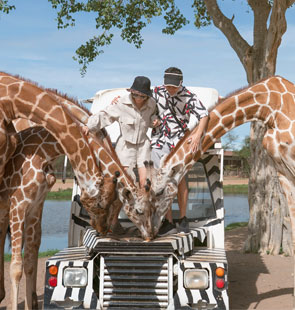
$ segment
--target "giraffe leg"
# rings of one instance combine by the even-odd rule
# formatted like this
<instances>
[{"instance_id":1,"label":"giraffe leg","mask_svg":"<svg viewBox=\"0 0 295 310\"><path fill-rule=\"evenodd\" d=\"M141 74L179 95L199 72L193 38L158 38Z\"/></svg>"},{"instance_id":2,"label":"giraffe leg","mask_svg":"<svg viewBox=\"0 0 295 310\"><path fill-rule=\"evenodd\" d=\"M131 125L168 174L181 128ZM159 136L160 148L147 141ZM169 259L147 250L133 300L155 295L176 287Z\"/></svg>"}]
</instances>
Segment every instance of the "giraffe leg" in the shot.
<instances>
[{"instance_id":1,"label":"giraffe leg","mask_svg":"<svg viewBox=\"0 0 295 310\"><path fill-rule=\"evenodd\" d=\"M39 189L36 200L31 202L30 208L27 213L26 220L26 226L24 238L25 238L24 259L24 270L26 277L26 287L25 308L26 310L33 309L38 309L38 299L36 286L37 282L38 259L38 255L41 242L41 237L42 233L41 228L43 208L46 195L50 190L54 184L56 180L52 167L49 163L44 169L44 171L39 171L38 173L40 182Z\"/></svg>"},{"instance_id":2,"label":"giraffe leg","mask_svg":"<svg viewBox=\"0 0 295 310\"><path fill-rule=\"evenodd\" d=\"M10 268L11 288L11 309L16 310L18 305L18 298L19 286L22 275L23 266L22 255L23 232L24 230L24 211L26 208L26 203L24 202L20 204L15 203L13 198L11 202L10 217L11 239L12 248L12 252Z\"/></svg>"},{"instance_id":3,"label":"giraffe leg","mask_svg":"<svg viewBox=\"0 0 295 310\"><path fill-rule=\"evenodd\" d=\"M30 208L27 212L26 219L25 221L26 225L24 237L25 241L24 246L24 270L26 277L26 285L25 308L26 310L33 309L38 309L38 300L36 286L37 280L37 276L38 254L41 242L41 234L42 236L41 228L43 208L46 195L50 190L54 184L56 180L52 167L49 163L44 169L44 171L39 171L38 173L40 182L37 197L34 201L31 202Z\"/></svg>"},{"instance_id":4,"label":"giraffe leg","mask_svg":"<svg viewBox=\"0 0 295 310\"><path fill-rule=\"evenodd\" d=\"M4 276L4 248L6 235L9 222L9 205L6 204L1 198L0 203L0 249L1 253L0 258L0 303L5 297Z\"/></svg>"},{"instance_id":5,"label":"giraffe leg","mask_svg":"<svg viewBox=\"0 0 295 310\"><path fill-rule=\"evenodd\" d=\"M31 215L26 218L25 241L24 252L24 272L26 276L26 290L25 305L25 309L38 309L38 302L36 290L37 275L38 255L39 249L41 242L41 224L43 207L44 199L38 204L34 205L34 209L30 210Z\"/></svg>"}]
</instances>

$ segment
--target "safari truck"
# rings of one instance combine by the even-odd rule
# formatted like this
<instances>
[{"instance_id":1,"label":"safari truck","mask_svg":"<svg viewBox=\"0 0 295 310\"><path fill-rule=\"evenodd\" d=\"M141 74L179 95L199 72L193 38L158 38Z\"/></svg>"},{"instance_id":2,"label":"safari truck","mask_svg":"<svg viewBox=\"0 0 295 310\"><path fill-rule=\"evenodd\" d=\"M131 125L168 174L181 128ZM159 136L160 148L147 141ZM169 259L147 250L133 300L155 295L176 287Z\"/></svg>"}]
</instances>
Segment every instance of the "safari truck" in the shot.
<instances>
[{"instance_id":1,"label":"safari truck","mask_svg":"<svg viewBox=\"0 0 295 310\"><path fill-rule=\"evenodd\" d=\"M186 177L189 188L189 196L187 208L190 229L188 233L178 233L156 238L150 242L144 242L136 233L136 228L122 211L119 217L120 224L126 229L126 234L116 235L110 233L103 237L96 233L89 224L89 217L80 201L80 190L77 184L74 184L72 199L68 241L68 247L48 259L46 263L46 273L44 299L44 309L145 309L229 309L228 294L228 266L224 245L223 163L223 150L220 143L215 143L190 170ZM127 89L114 89L97 92L92 101L91 113L96 113L118 95L123 96ZM198 95L208 109L217 103L218 93L215 89L207 88L189 87L190 90ZM107 128L111 138L115 143L120 129L116 123ZM171 206L176 225L179 217L176 198ZM194 127L196 120L192 119L189 127Z\"/></svg>"}]
</instances>

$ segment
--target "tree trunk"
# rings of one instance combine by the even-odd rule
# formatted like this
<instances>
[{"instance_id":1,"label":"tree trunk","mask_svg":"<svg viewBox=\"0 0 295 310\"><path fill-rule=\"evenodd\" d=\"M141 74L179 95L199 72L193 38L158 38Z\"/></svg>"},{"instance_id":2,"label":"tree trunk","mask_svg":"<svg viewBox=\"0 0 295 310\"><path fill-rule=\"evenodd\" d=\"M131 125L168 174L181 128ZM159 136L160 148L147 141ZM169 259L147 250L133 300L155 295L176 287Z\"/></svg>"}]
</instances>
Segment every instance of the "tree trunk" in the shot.
<instances>
[{"instance_id":1,"label":"tree trunk","mask_svg":"<svg viewBox=\"0 0 295 310\"><path fill-rule=\"evenodd\" d=\"M251 162L249 182L249 192L248 196L250 209L250 217L248 227L249 234L244 246L244 252L258 252L264 254L272 254L276 255L283 251L287 255L292 255L293 252L290 221L287 203L278 180L277 173L272 160L267 154L262 145L262 141L265 131L265 129L259 121L251 124L251 140L250 144L251 152Z\"/></svg>"},{"instance_id":2,"label":"tree trunk","mask_svg":"<svg viewBox=\"0 0 295 310\"><path fill-rule=\"evenodd\" d=\"M262 146L262 142L265 131L261 123L256 122L251 125L250 147L251 151L249 189L249 204L250 208L249 231L249 236L243 249L248 252L256 252L278 254L281 250L291 256L293 252L291 226L286 199L282 192L278 179L277 173L272 160L266 153ZM204 0L208 12L212 19L215 26L220 29L239 58L246 72L248 84L252 84L263 78L269 77L275 74L277 54L281 41L283 35L287 28L287 24L285 16L286 11L295 1L295 0L277 0L273 1L263 0L249 0L247 1L254 15L253 34L253 45L250 45L240 34L234 24L234 16L230 19L225 16L220 9L217 0Z\"/></svg>"}]
</instances>

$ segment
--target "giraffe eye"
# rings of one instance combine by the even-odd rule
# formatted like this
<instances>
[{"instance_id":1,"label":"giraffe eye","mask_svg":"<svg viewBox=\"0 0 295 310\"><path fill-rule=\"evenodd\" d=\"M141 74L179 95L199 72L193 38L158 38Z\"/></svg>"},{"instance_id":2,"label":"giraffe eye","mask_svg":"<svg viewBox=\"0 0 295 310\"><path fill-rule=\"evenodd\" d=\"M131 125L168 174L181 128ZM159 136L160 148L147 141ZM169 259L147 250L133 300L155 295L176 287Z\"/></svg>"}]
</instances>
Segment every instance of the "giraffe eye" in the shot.
<instances>
[{"instance_id":1,"label":"giraffe eye","mask_svg":"<svg viewBox=\"0 0 295 310\"><path fill-rule=\"evenodd\" d=\"M142 212L137 209L136 210L136 214L138 215L142 215L144 213Z\"/></svg>"},{"instance_id":2,"label":"giraffe eye","mask_svg":"<svg viewBox=\"0 0 295 310\"><path fill-rule=\"evenodd\" d=\"M123 191L123 196L128 200L130 200L132 197L131 192L129 190L125 189Z\"/></svg>"},{"instance_id":3,"label":"giraffe eye","mask_svg":"<svg viewBox=\"0 0 295 310\"><path fill-rule=\"evenodd\" d=\"M156 196L159 196L163 194L164 192L164 187L160 192L156 193Z\"/></svg>"}]
</instances>

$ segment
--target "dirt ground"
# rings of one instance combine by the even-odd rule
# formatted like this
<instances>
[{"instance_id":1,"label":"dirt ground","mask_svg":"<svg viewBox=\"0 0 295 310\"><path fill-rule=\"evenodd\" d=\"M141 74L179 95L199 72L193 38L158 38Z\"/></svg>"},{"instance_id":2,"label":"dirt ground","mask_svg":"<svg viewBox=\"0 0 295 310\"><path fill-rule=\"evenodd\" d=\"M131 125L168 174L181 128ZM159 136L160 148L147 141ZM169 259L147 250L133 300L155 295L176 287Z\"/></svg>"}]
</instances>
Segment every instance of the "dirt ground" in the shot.
<instances>
[{"instance_id":1,"label":"dirt ground","mask_svg":"<svg viewBox=\"0 0 295 310\"><path fill-rule=\"evenodd\" d=\"M292 309L293 261L293 257L276 256L253 254L243 254L241 250L247 235L247 228L238 228L225 233L225 244L229 266L229 291L230 309L248 309L271 310L285 310ZM37 292L39 303L39 308L42 309L42 302L44 286L45 264L46 258L39 259L38 268ZM0 310L10 309L9 295L10 291L9 263L5 262L5 280L6 298L0 303ZM24 276L21 281L19 296L19 309L24 309L24 281ZM66 185L57 183L56 189L64 187L64 188L71 187L71 183ZM245 184L248 180L243 180L244 183L229 181L227 182L238 184Z\"/></svg>"},{"instance_id":2,"label":"dirt ground","mask_svg":"<svg viewBox=\"0 0 295 310\"><path fill-rule=\"evenodd\" d=\"M57 191L61 190L70 189L73 187L73 180L71 179L67 179L64 184L60 179L57 179L54 185L53 186L51 191Z\"/></svg>"},{"instance_id":3,"label":"dirt ground","mask_svg":"<svg viewBox=\"0 0 295 310\"><path fill-rule=\"evenodd\" d=\"M285 310L292 309L292 294L293 272L293 258L281 256L261 256L257 254L242 254L241 249L244 241L247 235L247 228L238 228L226 233L226 243L225 243L229 265L229 291L230 309L247 309L270 310ZM45 258L39 259L38 268L37 294L39 301L39 307L41 310L44 286L45 264ZM6 297L0 305L0 310L10 309L9 294L10 290L9 269L9 263L5 262L5 279ZM24 277L22 277L19 296L19 309L24 309Z\"/></svg>"}]
</instances>

